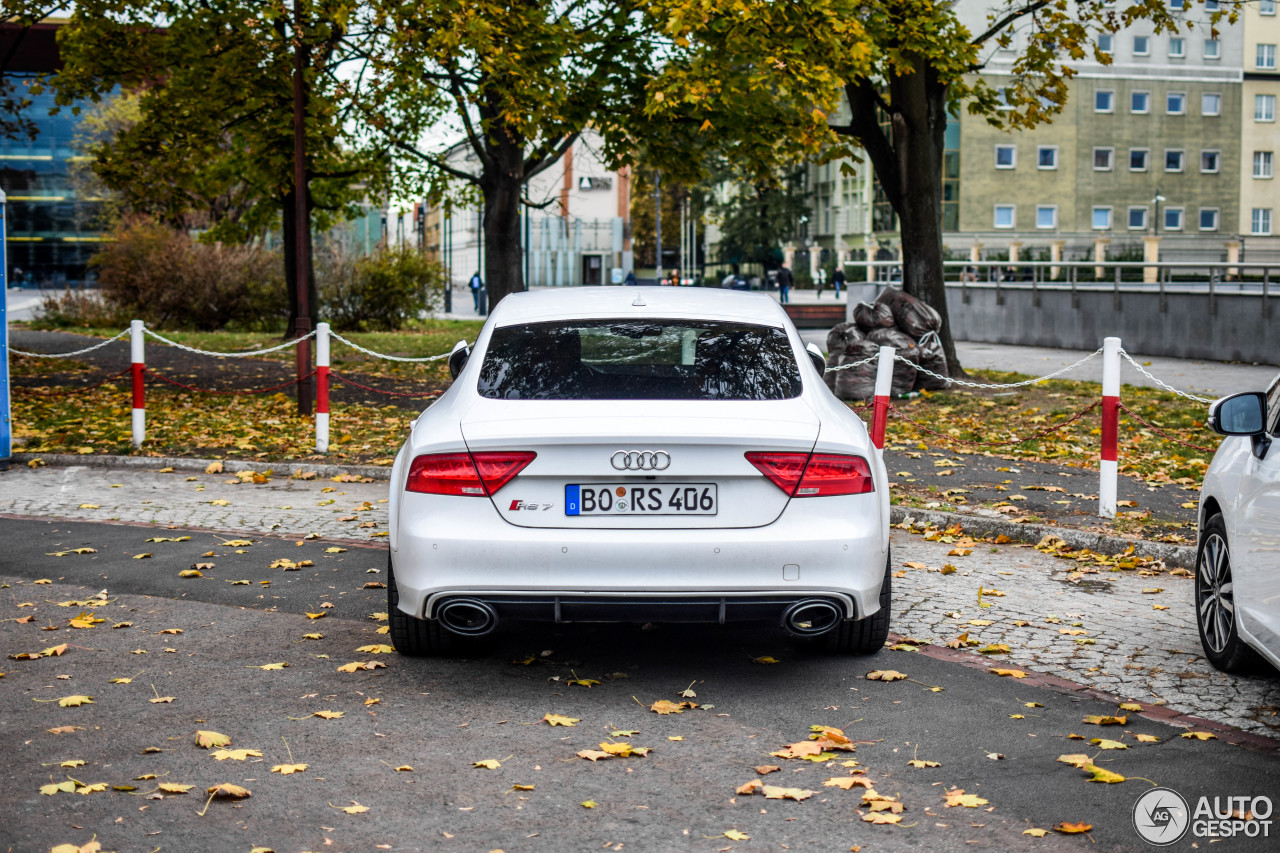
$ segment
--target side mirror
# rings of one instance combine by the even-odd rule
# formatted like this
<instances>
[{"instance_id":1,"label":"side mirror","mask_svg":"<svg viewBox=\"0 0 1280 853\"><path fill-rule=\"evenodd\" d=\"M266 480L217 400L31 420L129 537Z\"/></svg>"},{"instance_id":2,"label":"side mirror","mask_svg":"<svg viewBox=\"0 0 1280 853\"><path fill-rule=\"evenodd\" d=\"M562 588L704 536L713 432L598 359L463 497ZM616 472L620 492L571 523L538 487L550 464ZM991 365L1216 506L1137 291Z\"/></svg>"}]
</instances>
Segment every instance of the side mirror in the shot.
<instances>
[{"instance_id":1,"label":"side mirror","mask_svg":"<svg viewBox=\"0 0 1280 853\"><path fill-rule=\"evenodd\" d=\"M448 367L452 378L456 379L459 374L465 366L470 356L470 349L465 340L459 340L454 346L448 359Z\"/></svg>"},{"instance_id":2,"label":"side mirror","mask_svg":"<svg viewBox=\"0 0 1280 853\"><path fill-rule=\"evenodd\" d=\"M1226 397L1214 402L1209 409L1208 424L1215 432L1227 436L1251 436L1254 455L1260 459L1264 459L1271 442L1265 431L1266 415L1266 396L1260 392L1249 392Z\"/></svg>"},{"instance_id":3,"label":"side mirror","mask_svg":"<svg viewBox=\"0 0 1280 853\"><path fill-rule=\"evenodd\" d=\"M826 372L826 359L818 346L812 342L806 345L806 351L820 375Z\"/></svg>"}]
</instances>

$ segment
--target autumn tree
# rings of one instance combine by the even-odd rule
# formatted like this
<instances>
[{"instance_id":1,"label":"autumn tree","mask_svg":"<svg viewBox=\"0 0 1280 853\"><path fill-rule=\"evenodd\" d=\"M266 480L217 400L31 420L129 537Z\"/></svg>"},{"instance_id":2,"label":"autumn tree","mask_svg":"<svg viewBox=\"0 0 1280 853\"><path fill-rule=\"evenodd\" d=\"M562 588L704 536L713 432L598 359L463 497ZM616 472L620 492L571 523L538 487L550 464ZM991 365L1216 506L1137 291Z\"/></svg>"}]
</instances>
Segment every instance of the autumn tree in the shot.
<instances>
[{"instance_id":1,"label":"autumn tree","mask_svg":"<svg viewBox=\"0 0 1280 853\"><path fill-rule=\"evenodd\" d=\"M311 224L325 229L375 186L385 167L375 153L356 151L345 145L341 69L360 47L362 35L351 28L360 5L356 0L297 0L302 27L294 27L294 3L241 0L83 0L59 40L66 65L53 81L62 103L109 99L121 90L129 91L135 113L92 140L95 170L105 184L123 196L128 206L179 227L204 226L211 237L240 243L280 224L292 327L297 312L295 279L298 269L312 270ZM293 68L295 50L303 51L306 143L306 184L295 187L293 140ZM308 221L297 222L296 201L299 190L304 194ZM298 259L296 234L301 227L307 235L303 257ZM310 306L316 306L315 275L308 274Z\"/></svg>"},{"instance_id":2,"label":"autumn tree","mask_svg":"<svg viewBox=\"0 0 1280 853\"><path fill-rule=\"evenodd\" d=\"M842 95L849 108L848 121L831 120L804 141L810 155L826 159L853 155L866 158L898 217L903 254L903 288L934 307L943 317L942 339L951 369L961 373L948 323L944 278L941 212L944 139L947 121L964 109L1003 129L1029 128L1050 121L1062 111L1076 66L1089 59L1106 64L1111 58L1095 48L1095 37L1145 19L1156 33L1188 25L1164 0L1141 0L1121 8L1091 0L997 0L991 3L932 0L821 0L800 4L774 4L764 0L656 0L654 13L664 17L667 37L688 40L695 58L654 85L664 99L648 103L651 113L731 113L752 91L738 88L743 64L755 68L754 92L785 88L798 112L817 110L829 116L832 95ZM1010 46L1016 29L1025 41L999 91L981 76L996 48ZM811 37L844 28L851 38L843 44L815 43ZM790 20L783 20L775 6L792 7Z\"/></svg>"},{"instance_id":3,"label":"autumn tree","mask_svg":"<svg viewBox=\"0 0 1280 853\"><path fill-rule=\"evenodd\" d=\"M0 7L0 138L19 139L35 139L38 127L25 113L32 104L32 96L41 91L45 74L19 69L17 61L31 34L32 27L60 7L61 3L38 0L6 0Z\"/></svg>"}]
</instances>

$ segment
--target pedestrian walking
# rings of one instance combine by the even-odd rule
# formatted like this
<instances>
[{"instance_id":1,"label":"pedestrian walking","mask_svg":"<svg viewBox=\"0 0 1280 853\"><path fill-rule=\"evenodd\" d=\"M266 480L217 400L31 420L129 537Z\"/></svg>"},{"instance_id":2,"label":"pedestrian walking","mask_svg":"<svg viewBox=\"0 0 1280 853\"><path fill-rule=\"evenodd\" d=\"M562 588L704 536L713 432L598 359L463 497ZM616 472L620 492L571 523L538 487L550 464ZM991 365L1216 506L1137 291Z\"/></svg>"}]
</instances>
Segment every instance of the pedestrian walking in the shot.
<instances>
[{"instance_id":1,"label":"pedestrian walking","mask_svg":"<svg viewBox=\"0 0 1280 853\"><path fill-rule=\"evenodd\" d=\"M794 282L793 276L791 270L783 264L779 269L777 274L777 278L780 294L780 303L789 303L789 294Z\"/></svg>"},{"instance_id":2,"label":"pedestrian walking","mask_svg":"<svg viewBox=\"0 0 1280 853\"><path fill-rule=\"evenodd\" d=\"M827 272L825 267L819 267L816 274L816 298L820 299L821 296L825 288L827 280Z\"/></svg>"},{"instance_id":3,"label":"pedestrian walking","mask_svg":"<svg viewBox=\"0 0 1280 853\"><path fill-rule=\"evenodd\" d=\"M638 286L638 281L633 269L627 273L624 283L625 286Z\"/></svg>"},{"instance_id":4,"label":"pedestrian walking","mask_svg":"<svg viewBox=\"0 0 1280 853\"><path fill-rule=\"evenodd\" d=\"M480 303L481 289L485 286L477 269L470 280L469 287L473 296L473 308L478 315L480 312Z\"/></svg>"},{"instance_id":5,"label":"pedestrian walking","mask_svg":"<svg viewBox=\"0 0 1280 853\"><path fill-rule=\"evenodd\" d=\"M846 276L843 270L842 266L837 266L832 276L832 283L836 300L838 301L841 295L842 288L846 283Z\"/></svg>"}]
</instances>

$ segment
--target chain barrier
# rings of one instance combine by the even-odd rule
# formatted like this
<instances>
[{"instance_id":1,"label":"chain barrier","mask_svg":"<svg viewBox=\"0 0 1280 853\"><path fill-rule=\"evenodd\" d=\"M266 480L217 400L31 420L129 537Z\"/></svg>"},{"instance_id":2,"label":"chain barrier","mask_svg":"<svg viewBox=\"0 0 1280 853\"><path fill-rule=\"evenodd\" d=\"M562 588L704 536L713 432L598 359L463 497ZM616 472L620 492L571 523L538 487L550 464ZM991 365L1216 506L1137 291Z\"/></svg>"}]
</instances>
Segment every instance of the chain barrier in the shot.
<instances>
[{"instance_id":1,"label":"chain barrier","mask_svg":"<svg viewBox=\"0 0 1280 853\"><path fill-rule=\"evenodd\" d=\"M169 339L148 328L144 327L145 333L156 340L178 349L197 354L214 357L231 358L239 358L263 355L294 347L299 343L315 336L315 329L305 335L273 347L244 352L221 352L206 350L185 345Z\"/></svg>"},{"instance_id":2,"label":"chain barrier","mask_svg":"<svg viewBox=\"0 0 1280 853\"><path fill-rule=\"evenodd\" d=\"M252 389L223 390L203 388L186 384L173 379L150 368L143 368L144 373L171 385L191 391L219 395L249 395L267 393L285 388L315 376L317 372L313 371L302 377L294 378L280 384L267 387Z\"/></svg>"},{"instance_id":3,"label":"chain barrier","mask_svg":"<svg viewBox=\"0 0 1280 853\"><path fill-rule=\"evenodd\" d=\"M42 353L23 351L9 346L9 351L15 354L27 357L52 359L61 358L69 358L91 352L100 349L129 334L129 330L125 329L110 338L80 350L62 353Z\"/></svg>"},{"instance_id":4,"label":"chain barrier","mask_svg":"<svg viewBox=\"0 0 1280 853\"><path fill-rule=\"evenodd\" d=\"M890 405L889 410L895 417L908 422L925 432L936 436L952 443L977 447L1001 447L1019 444L1045 437L1059 431L1081 419L1088 413L1101 406L1101 401L1096 401L1088 407L1075 414L1067 420L1025 438L999 442L977 441L957 438L934 430L906 416L898 407Z\"/></svg>"},{"instance_id":5,"label":"chain barrier","mask_svg":"<svg viewBox=\"0 0 1280 853\"><path fill-rule=\"evenodd\" d=\"M879 357L878 352L877 354L853 363L836 366L829 366L824 369L824 374L855 368L877 361Z\"/></svg>"},{"instance_id":6,"label":"chain barrier","mask_svg":"<svg viewBox=\"0 0 1280 853\"><path fill-rule=\"evenodd\" d=\"M444 392L436 390L423 393L408 393L376 388L362 384L351 379L345 375L336 371L331 370L329 375L338 381L371 392L395 397L424 398L437 396Z\"/></svg>"},{"instance_id":7,"label":"chain barrier","mask_svg":"<svg viewBox=\"0 0 1280 853\"><path fill-rule=\"evenodd\" d=\"M1216 453L1216 448L1205 447L1191 443L1169 433L1163 429L1151 423L1126 406L1121 402L1119 408L1140 423L1159 435L1173 442L1199 451L1211 453Z\"/></svg>"},{"instance_id":8,"label":"chain barrier","mask_svg":"<svg viewBox=\"0 0 1280 853\"><path fill-rule=\"evenodd\" d=\"M1200 397L1177 389L1154 376L1149 372L1128 353L1122 347L1119 351L1121 356L1127 360L1133 367L1146 377L1164 389L1182 397L1197 402L1206 404L1214 402L1213 400Z\"/></svg>"},{"instance_id":9,"label":"chain barrier","mask_svg":"<svg viewBox=\"0 0 1280 853\"><path fill-rule=\"evenodd\" d=\"M448 353L425 357L402 357L379 353L348 340L337 332L330 331L329 335L333 338L362 353L381 359L402 362L414 362L418 363L435 361L449 357Z\"/></svg>"},{"instance_id":10,"label":"chain barrier","mask_svg":"<svg viewBox=\"0 0 1280 853\"><path fill-rule=\"evenodd\" d=\"M55 397L66 396L89 391L99 388L129 373L131 369L127 367L119 372L109 376L99 382L89 385L63 390L42 390L35 387L13 385L13 391L34 396Z\"/></svg>"},{"instance_id":11,"label":"chain barrier","mask_svg":"<svg viewBox=\"0 0 1280 853\"><path fill-rule=\"evenodd\" d=\"M979 389L1003 389L1024 387L1032 385L1058 377L1088 362L1104 351L1100 348L1076 362L1053 373L1041 377L1010 383L977 383L954 378L937 373L920 366L914 361L898 354L894 355L895 360L911 365L919 372L941 380L945 380L957 385Z\"/></svg>"}]
</instances>

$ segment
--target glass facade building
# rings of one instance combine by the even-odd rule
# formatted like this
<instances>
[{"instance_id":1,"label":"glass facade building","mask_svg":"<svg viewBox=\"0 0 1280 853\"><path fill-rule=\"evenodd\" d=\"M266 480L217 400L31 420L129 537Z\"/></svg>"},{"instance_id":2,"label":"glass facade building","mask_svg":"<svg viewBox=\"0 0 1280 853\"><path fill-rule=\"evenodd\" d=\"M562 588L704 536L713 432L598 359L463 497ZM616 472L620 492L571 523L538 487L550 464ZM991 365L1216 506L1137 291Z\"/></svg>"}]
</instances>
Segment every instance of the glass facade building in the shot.
<instances>
[{"instance_id":1,"label":"glass facade building","mask_svg":"<svg viewBox=\"0 0 1280 853\"><path fill-rule=\"evenodd\" d=\"M46 92L33 96L22 117L32 122L38 131L33 139L19 133L16 138L0 138L0 187L8 197L8 266L11 286L55 288L83 285L92 281L92 273L87 267L87 260L98 251L105 237L98 227L99 200L79 196L72 175L79 153L73 148L78 120L67 107L50 115L55 105L52 93ZM3 73L20 87L58 69L60 64L55 38L59 23L49 20L29 28L0 27L0 55L10 56Z\"/></svg>"}]
</instances>

